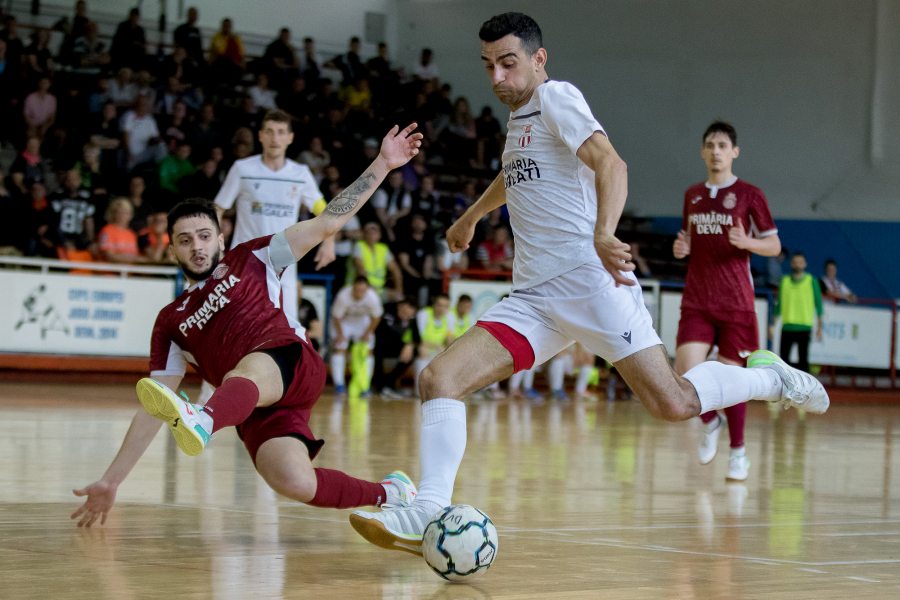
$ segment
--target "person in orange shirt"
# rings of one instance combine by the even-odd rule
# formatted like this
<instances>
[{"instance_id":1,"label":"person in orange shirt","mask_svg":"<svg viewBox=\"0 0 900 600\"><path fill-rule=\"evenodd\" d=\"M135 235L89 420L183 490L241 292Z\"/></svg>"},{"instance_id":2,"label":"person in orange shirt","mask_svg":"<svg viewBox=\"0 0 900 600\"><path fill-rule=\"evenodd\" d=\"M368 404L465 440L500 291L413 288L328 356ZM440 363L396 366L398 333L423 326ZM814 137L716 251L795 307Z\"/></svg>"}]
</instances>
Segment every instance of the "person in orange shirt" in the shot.
<instances>
[{"instance_id":1,"label":"person in orange shirt","mask_svg":"<svg viewBox=\"0 0 900 600\"><path fill-rule=\"evenodd\" d=\"M148 262L146 258L140 255L138 248L137 234L128 227L133 216L134 210L129 199L120 197L113 200L106 211L106 219L108 224L101 229L98 236L99 246L101 257L108 262L121 263L131 263Z\"/></svg>"},{"instance_id":2,"label":"person in orange shirt","mask_svg":"<svg viewBox=\"0 0 900 600\"><path fill-rule=\"evenodd\" d=\"M156 210L148 216L148 226L138 232L138 244L141 253L149 262L153 263L172 262L171 258L167 253L167 249L169 245L169 237L167 231L167 215L166 211L160 210Z\"/></svg>"}]
</instances>

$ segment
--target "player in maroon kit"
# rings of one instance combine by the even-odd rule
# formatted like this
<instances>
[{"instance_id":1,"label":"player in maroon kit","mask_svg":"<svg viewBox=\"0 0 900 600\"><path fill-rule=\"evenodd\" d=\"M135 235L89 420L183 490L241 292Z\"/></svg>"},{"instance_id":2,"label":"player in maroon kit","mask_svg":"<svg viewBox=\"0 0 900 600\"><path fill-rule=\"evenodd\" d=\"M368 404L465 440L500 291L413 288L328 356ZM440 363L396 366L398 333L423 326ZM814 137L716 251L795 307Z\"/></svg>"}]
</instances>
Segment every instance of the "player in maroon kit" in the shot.
<instances>
[{"instance_id":1,"label":"player in maroon kit","mask_svg":"<svg viewBox=\"0 0 900 600\"><path fill-rule=\"evenodd\" d=\"M75 493L88 499L71 517L82 517L79 525L90 525L98 518L106 519L118 487L147 448L163 422L168 423L180 448L191 456L200 453L213 433L225 427L235 426L261 476L278 493L313 506L341 508L409 504L417 491L404 473L394 472L380 483L367 482L330 469L313 468L311 462L324 443L314 437L308 426L309 415L325 384L325 364L312 347L303 327L284 313L279 279L283 271L323 240L334 235L370 197L391 170L401 167L417 153L422 134L413 134L415 123L400 132L395 126L384 139L379 156L359 179L332 200L318 217L294 225L277 234L247 241L223 256L224 242L213 205L202 200L179 203L169 214L169 235L173 252L191 286L158 314L151 340L151 378L141 379L136 389L144 409L135 416L119 452L102 479ZM190 403L175 394L189 361L217 389L205 406Z\"/></svg>"},{"instance_id":2,"label":"player in maroon kit","mask_svg":"<svg viewBox=\"0 0 900 600\"><path fill-rule=\"evenodd\" d=\"M724 364L744 366L750 353L759 349L758 328L754 306L754 290L749 263L751 253L766 256L777 256L781 249L781 244L764 195L760 189L732 175L732 162L739 154L735 129L728 123L717 121L709 126L703 136L702 156L708 168L708 181L691 187L685 192L682 231L678 235L673 247L674 256L679 259L690 256L677 338L676 371L683 374L706 360L713 346L718 345L718 360ZM744 447L745 402L724 409L725 419L713 410L700 416L705 425L704 438L699 448L700 464L708 464L716 455L718 436L727 420L731 445L728 480L743 481L747 477L749 464Z\"/></svg>"}]
</instances>

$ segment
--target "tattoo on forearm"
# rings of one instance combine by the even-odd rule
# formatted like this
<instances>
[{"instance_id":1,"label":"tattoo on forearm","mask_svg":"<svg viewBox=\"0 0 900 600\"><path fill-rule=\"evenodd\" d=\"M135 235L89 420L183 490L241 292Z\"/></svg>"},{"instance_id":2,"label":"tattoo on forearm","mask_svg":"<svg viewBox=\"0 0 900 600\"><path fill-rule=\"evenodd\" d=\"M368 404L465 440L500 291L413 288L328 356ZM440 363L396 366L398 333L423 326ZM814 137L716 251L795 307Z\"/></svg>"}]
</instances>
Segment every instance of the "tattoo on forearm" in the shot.
<instances>
[{"instance_id":1,"label":"tattoo on forearm","mask_svg":"<svg viewBox=\"0 0 900 600\"><path fill-rule=\"evenodd\" d=\"M352 184L327 204L323 214L332 217L338 217L346 215L354 210L360 203L360 197L371 188L373 181L378 179L374 173L367 171Z\"/></svg>"}]
</instances>

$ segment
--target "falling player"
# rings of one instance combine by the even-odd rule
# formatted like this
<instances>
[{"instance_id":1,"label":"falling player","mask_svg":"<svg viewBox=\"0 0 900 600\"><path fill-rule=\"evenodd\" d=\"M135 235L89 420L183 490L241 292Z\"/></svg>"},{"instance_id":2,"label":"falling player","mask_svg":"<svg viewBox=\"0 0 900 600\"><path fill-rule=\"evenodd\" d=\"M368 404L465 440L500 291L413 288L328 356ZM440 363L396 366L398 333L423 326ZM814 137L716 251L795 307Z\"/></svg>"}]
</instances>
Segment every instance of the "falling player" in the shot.
<instances>
[{"instance_id":1,"label":"falling player","mask_svg":"<svg viewBox=\"0 0 900 600\"><path fill-rule=\"evenodd\" d=\"M749 268L750 255L777 256L781 250L781 244L763 192L733 175L732 164L739 154L735 129L728 123L716 121L704 131L701 155L708 169L707 182L692 186L685 192L682 229L673 245L674 256L679 259L690 257L681 308L676 351L676 371L681 376L706 360L713 346L718 345L718 361L727 365L744 366L751 353L759 348L758 324L754 307L754 287ZM744 445L744 432L747 404L739 403L724 409L725 419L714 410L699 416L705 425L703 440L698 449L700 464L707 465L716 455L718 437L727 421L731 448L727 480L742 481L748 477L749 462Z\"/></svg>"},{"instance_id":2,"label":"falling player","mask_svg":"<svg viewBox=\"0 0 900 600\"><path fill-rule=\"evenodd\" d=\"M191 286L158 315L151 339L151 377L138 382L138 396L146 411L138 411L118 454L100 480L75 493L88 499L71 517L82 517L79 524L89 525L106 516L114 502L117 489L151 442L163 421L169 425L180 448L191 456L200 453L213 433L225 427L235 426L261 476L278 493L313 506L343 508L372 505L409 503L416 490L402 473L392 473L380 484L352 478L342 472L312 467L311 462L324 442L315 439L308 425L309 414L325 384L324 362L312 348L302 327L281 310L283 296L277 283L279 274L326 238L333 236L369 198L390 170L403 165L416 154L422 135L413 133L415 123L399 133L395 126L383 141L380 154L359 179L334 199L317 218L295 224L279 233L240 244L223 256L224 242L214 209L204 201L187 201L176 206L169 215L169 232L172 250ZM189 362L217 388L205 407L182 400L175 394Z\"/></svg>"},{"instance_id":3,"label":"falling player","mask_svg":"<svg viewBox=\"0 0 900 600\"><path fill-rule=\"evenodd\" d=\"M521 13L508 13L491 18L481 27L482 58L496 96L511 109L502 171L479 199L446 233L450 251L466 250L480 218L507 202L516 241L512 295L488 310L474 326L424 369L419 390L423 401L420 449L421 485L413 505L374 513L355 511L349 520L362 537L379 546L420 554L423 529L434 513L450 504L455 479L466 447L466 407L459 399L502 378L545 361L575 341L612 363L653 417L676 422L752 399L774 401L820 413L828 407L827 393L817 380L792 368L770 353L754 353L748 369L706 361L681 377L675 374L643 303L628 246L613 236L628 193L626 169L578 89L571 84L549 80L545 68L547 57L537 23Z\"/></svg>"}]
</instances>

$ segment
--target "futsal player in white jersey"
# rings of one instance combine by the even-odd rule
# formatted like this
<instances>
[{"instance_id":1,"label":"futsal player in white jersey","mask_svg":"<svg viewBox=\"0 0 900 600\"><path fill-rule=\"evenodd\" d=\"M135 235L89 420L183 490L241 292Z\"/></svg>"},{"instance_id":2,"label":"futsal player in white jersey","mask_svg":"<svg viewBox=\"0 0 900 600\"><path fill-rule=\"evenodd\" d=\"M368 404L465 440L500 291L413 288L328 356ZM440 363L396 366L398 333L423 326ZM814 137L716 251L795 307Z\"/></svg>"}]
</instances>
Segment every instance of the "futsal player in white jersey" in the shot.
<instances>
[{"instance_id":1,"label":"futsal player in white jersey","mask_svg":"<svg viewBox=\"0 0 900 600\"><path fill-rule=\"evenodd\" d=\"M229 171L224 184L215 198L215 202L220 220L225 210L236 208L236 218L232 247L256 238L277 233L298 222L301 204L315 216L324 210L326 203L309 168L286 158L285 154L294 137L290 116L282 110L269 110L264 117L259 135L263 150L262 154L236 161ZM285 313L297 321L297 268L296 263L285 270L281 280ZM335 259L334 237L324 241L315 258L318 270Z\"/></svg>"},{"instance_id":2,"label":"futsal player in white jersey","mask_svg":"<svg viewBox=\"0 0 900 600\"><path fill-rule=\"evenodd\" d=\"M511 110L502 171L478 201L448 230L446 238L452 252L467 249L480 217L507 203L516 240L512 294L482 315L481 320L436 358L421 374L419 389L423 403L420 448L421 483L414 504L377 513L353 512L350 522L362 536L377 546L420 554L423 529L435 512L450 505L454 482L466 447L466 408L460 400L475 390L547 360L576 341L613 364L653 417L675 422L752 399L772 401L818 413L826 411L830 400L817 379L790 367L771 353L759 350L748 359L749 369L708 361L677 377L644 305L628 246L614 236L627 196L627 171L577 87L549 79L545 70L547 55L537 23L522 13L505 13L488 20L481 28L482 56L495 93Z\"/></svg>"}]
</instances>

